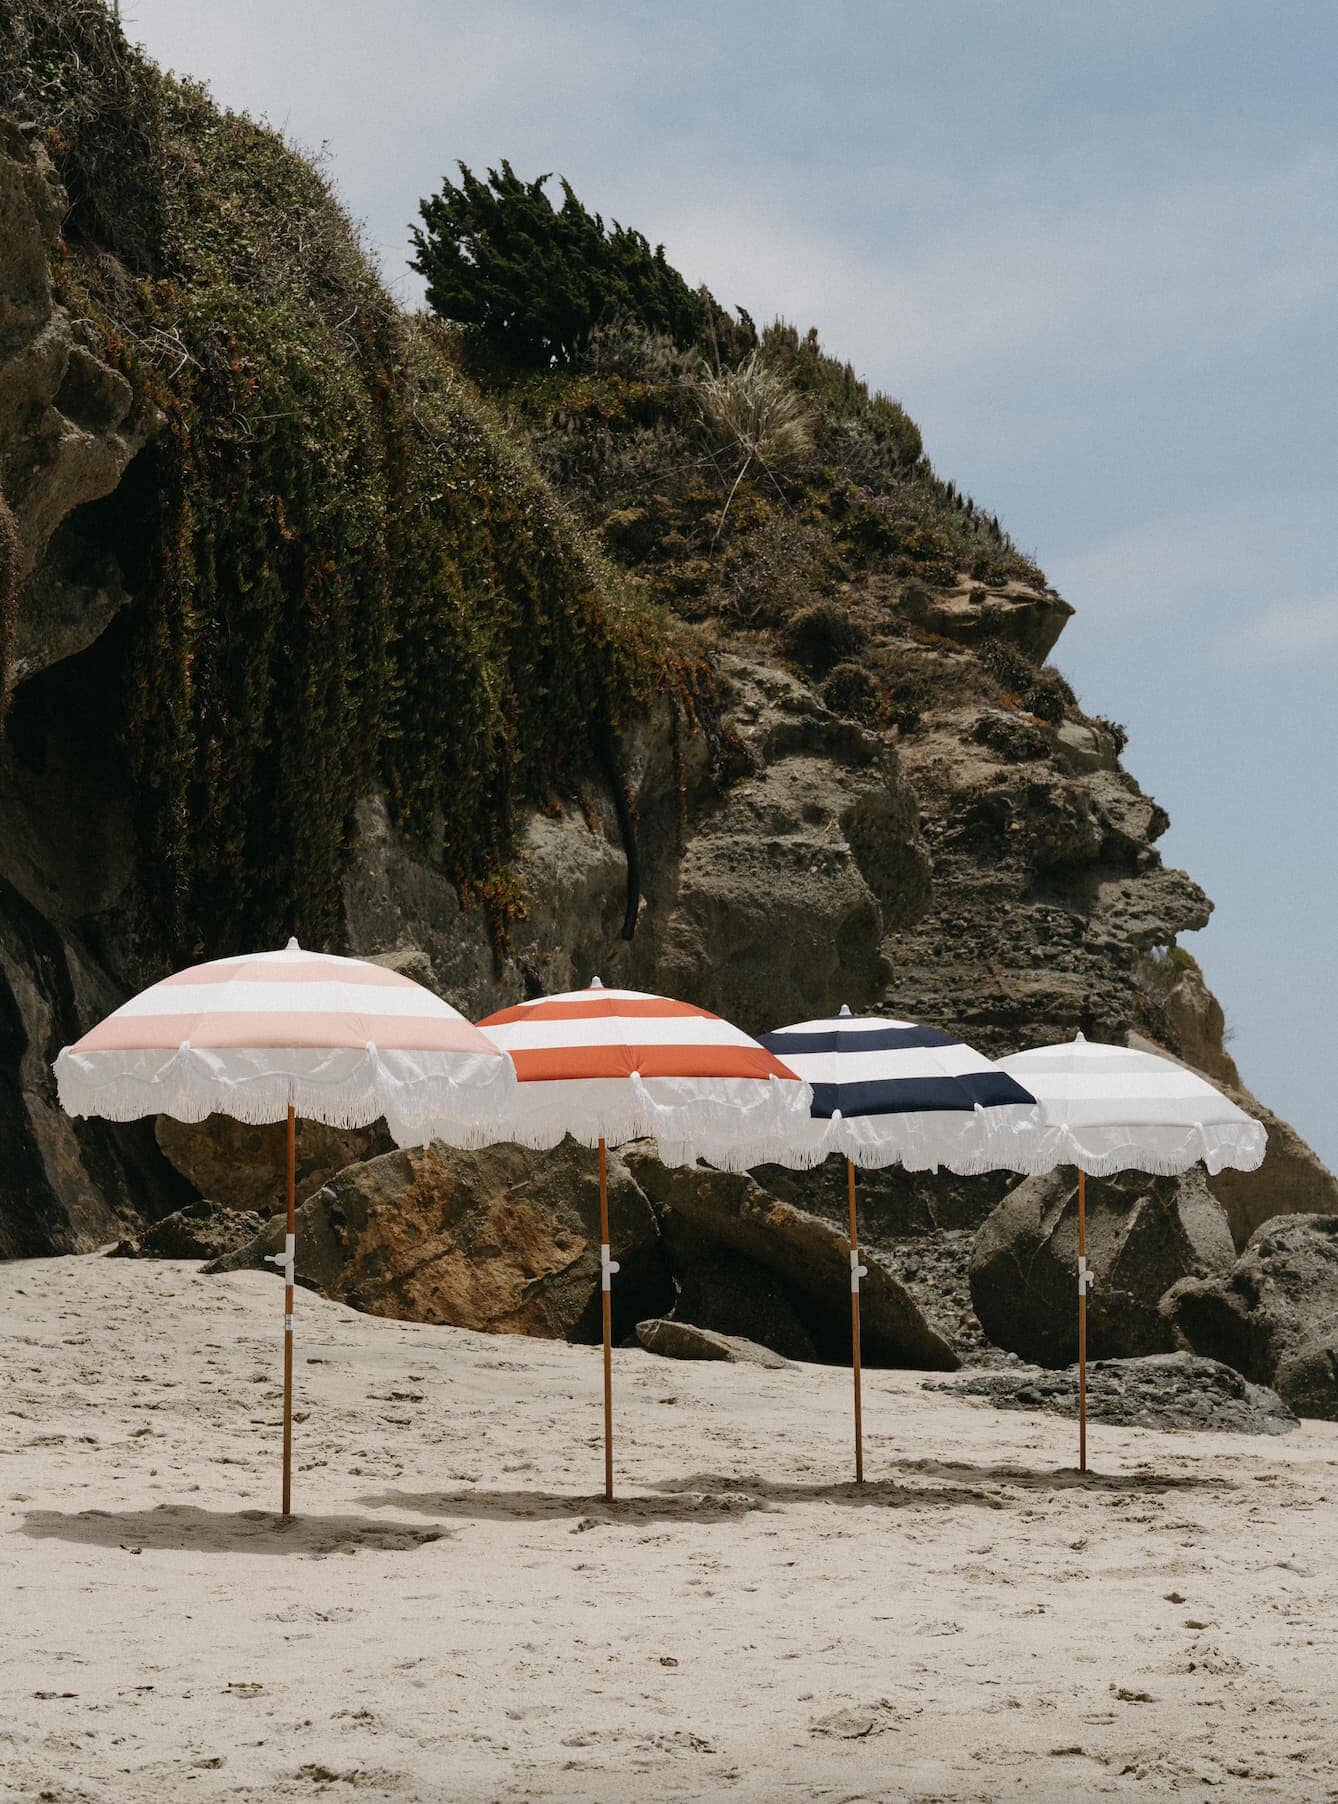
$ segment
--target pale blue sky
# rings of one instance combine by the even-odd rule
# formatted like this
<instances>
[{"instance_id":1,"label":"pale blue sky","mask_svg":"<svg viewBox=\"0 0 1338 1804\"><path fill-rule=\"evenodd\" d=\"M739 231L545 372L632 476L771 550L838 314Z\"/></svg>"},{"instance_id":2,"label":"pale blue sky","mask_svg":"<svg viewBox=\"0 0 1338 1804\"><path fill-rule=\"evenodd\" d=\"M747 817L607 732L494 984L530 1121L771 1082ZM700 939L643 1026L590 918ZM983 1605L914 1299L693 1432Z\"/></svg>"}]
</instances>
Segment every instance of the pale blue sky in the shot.
<instances>
[{"instance_id":1,"label":"pale blue sky","mask_svg":"<svg viewBox=\"0 0 1338 1804\"><path fill-rule=\"evenodd\" d=\"M1174 819L1162 849L1201 881L1219 907L1208 930L1187 940L1223 1000L1245 1078L1338 1165L1338 1115L1330 1097L1338 982L1331 944L1338 758L1338 618L1335 321L1338 305L1338 5L1298 0L958 0L810 5L447 0L123 0L127 29L163 63L209 80L220 101L266 116L310 149L326 145L335 180L404 298L419 292L403 263L416 204L458 157L478 167L509 157L521 175L562 171L588 205L664 241L672 262L728 303L818 326L824 342L908 405L937 466L994 510L1079 610L1056 654L1086 705L1128 725L1128 765Z\"/></svg>"}]
</instances>

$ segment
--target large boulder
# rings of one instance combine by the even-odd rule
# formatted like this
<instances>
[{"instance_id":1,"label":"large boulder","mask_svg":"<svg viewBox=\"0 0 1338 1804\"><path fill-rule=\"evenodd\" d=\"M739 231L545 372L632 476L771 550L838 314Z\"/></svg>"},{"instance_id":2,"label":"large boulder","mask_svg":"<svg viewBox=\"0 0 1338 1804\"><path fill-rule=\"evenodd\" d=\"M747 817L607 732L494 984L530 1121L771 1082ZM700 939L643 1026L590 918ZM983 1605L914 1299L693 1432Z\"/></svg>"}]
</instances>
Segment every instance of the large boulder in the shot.
<instances>
[{"instance_id":1,"label":"large boulder","mask_svg":"<svg viewBox=\"0 0 1338 1804\"><path fill-rule=\"evenodd\" d=\"M1237 1249L1243 1249L1257 1228L1278 1215L1338 1213L1338 1178L1330 1172L1290 1125L1262 1104L1243 1083L1224 1042L1224 1017L1220 1003L1206 986L1196 965L1185 965L1157 999L1165 1019L1167 1035L1179 1050L1180 1060L1210 1080L1267 1129L1267 1144L1263 1163L1253 1172L1228 1168L1207 1179L1209 1189L1226 1210ZM1176 1058L1175 1049L1137 1032L1129 1032L1129 1045Z\"/></svg>"},{"instance_id":2,"label":"large boulder","mask_svg":"<svg viewBox=\"0 0 1338 1804\"><path fill-rule=\"evenodd\" d=\"M348 1166L299 1208L296 1227L296 1271L299 1283L371 1314L478 1330L590 1341L599 1336L599 1243L597 1155L570 1142L539 1154L507 1144L468 1154L434 1144ZM611 1244L624 1269L614 1282L615 1332L631 1333L636 1321L673 1301L660 1259L656 1225L647 1201L617 1155L609 1155L608 1168ZM276 1215L251 1244L209 1269L275 1269L265 1258L283 1245L284 1218Z\"/></svg>"},{"instance_id":3,"label":"large boulder","mask_svg":"<svg viewBox=\"0 0 1338 1804\"><path fill-rule=\"evenodd\" d=\"M227 1256L252 1242L264 1226L262 1217L254 1212L220 1208L207 1200L197 1200L166 1216L138 1235L121 1241L113 1250L113 1256L189 1260L215 1260Z\"/></svg>"},{"instance_id":4,"label":"large boulder","mask_svg":"<svg viewBox=\"0 0 1338 1804\"><path fill-rule=\"evenodd\" d=\"M1096 1280L1088 1295L1088 1346L1093 1358L1123 1358L1173 1351L1176 1337L1158 1306L1165 1292L1181 1278L1229 1272L1235 1251L1226 1219L1197 1168L1181 1178L1154 1178L1133 1172L1087 1181L1087 1258ZM1022 1181L994 1211L977 1234L969 1270L973 1307L987 1335L997 1345L1043 1366L1065 1366L1077 1355L1077 1185L1074 1173L1064 1170Z\"/></svg>"},{"instance_id":5,"label":"large boulder","mask_svg":"<svg viewBox=\"0 0 1338 1804\"><path fill-rule=\"evenodd\" d=\"M155 1130L159 1148L173 1167L204 1197L228 1210L257 1211L266 1216L283 1206L286 1168L286 1123L247 1124L217 1113L198 1123L185 1123L164 1115L157 1118ZM299 1119L295 1133L296 1196L302 1203L346 1166L388 1152L394 1144L382 1122L362 1129L338 1129L312 1120Z\"/></svg>"},{"instance_id":6,"label":"large boulder","mask_svg":"<svg viewBox=\"0 0 1338 1804\"><path fill-rule=\"evenodd\" d=\"M1166 1319L1192 1351L1227 1362L1256 1383L1271 1384L1297 1414L1338 1421L1338 1216L1293 1215L1268 1222L1252 1236L1239 1260L1230 1271L1180 1282L1169 1291L1162 1305Z\"/></svg>"},{"instance_id":7,"label":"large boulder","mask_svg":"<svg viewBox=\"0 0 1338 1804\"><path fill-rule=\"evenodd\" d=\"M787 1319L800 1323L813 1349L797 1356L843 1361L849 1358L849 1249L844 1233L830 1223L773 1195L746 1174L720 1172L701 1165L669 1169L644 1152L629 1151L628 1162L646 1194L669 1213L665 1233L681 1284L683 1271L680 1248L689 1243L703 1267L719 1264L739 1277L751 1270L753 1287L771 1288ZM959 1358L903 1285L870 1255L861 1295L862 1350L869 1363L954 1371ZM713 1294L699 1284L696 1295L680 1297L678 1313L701 1325L725 1332L743 1332L784 1354L795 1355L786 1335L772 1333L768 1320L708 1319L699 1306Z\"/></svg>"}]
</instances>

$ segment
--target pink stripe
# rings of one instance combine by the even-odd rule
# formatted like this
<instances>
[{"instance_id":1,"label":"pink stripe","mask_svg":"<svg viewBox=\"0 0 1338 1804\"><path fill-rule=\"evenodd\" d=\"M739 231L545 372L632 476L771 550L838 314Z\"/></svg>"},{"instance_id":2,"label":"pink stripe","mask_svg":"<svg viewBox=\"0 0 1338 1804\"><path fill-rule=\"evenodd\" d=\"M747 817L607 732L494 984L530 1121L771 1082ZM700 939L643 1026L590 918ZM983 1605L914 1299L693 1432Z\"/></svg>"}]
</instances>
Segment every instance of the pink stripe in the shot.
<instances>
[{"instance_id":1,"label":"pink stripe","mask_svg":"<svg viewBox=\"0 0 1338 1804\"><path fill-rule=\"evenodd\" d=\"M275 983L355 983L359 985L406 988L422 988L410 979L384 967L360 961L339 961L314 957L302 962L270 962L263 957L232 964L214 962L177 972L163 980L154 988L186 984L221 984L233 982Z\"/></svg>"},{"instance_id":2,"label":"pink stripe","mask_svg":"<svg viewBox=\"0 0 1338 1804\"><path fill-rule=\"evenodd\" d=\"M372 1015L237 1011L198 1016L110 1016L78 1041L73 1050L79 1053L142 1050L175 1050L185 1041L200 1049L247 1048L361 1048L369 1042L384 1050L442 1051L505 1056L463 1018L449 1016L418 1018Z\"/></svg>"}]
</instances>

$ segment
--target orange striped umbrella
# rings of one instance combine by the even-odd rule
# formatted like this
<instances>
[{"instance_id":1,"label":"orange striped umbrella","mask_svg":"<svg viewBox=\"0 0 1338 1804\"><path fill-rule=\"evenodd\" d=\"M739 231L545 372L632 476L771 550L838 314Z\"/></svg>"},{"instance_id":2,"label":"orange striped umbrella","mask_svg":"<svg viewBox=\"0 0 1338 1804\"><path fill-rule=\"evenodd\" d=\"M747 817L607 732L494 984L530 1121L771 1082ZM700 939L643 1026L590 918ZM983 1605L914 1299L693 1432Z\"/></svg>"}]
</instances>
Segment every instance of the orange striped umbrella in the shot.
<instances>
[{"instance_id":1,"label":"orange striped umbrella","mask_svg":"<svg viewBox=\"0 0 1338 1804\"><path fill-rule=\"evenodd\" d=\"M652 994L604 987L596 978L589 989L524 1002L480 1021L480 1030L514 1062L518 1083L511 1115L511 1136L523 1144L551 1148L567 1134L599 1150L605 1437L605 1495L613 1496L611 1325L611 1277L618 1268L610 1254L605 1145L651 1136L666 1163L686 1163L701 1155L736 1170L767 1161L808 1128L810 1088L753 1038L705 1009Z\"/></svg>"}]
</instances>

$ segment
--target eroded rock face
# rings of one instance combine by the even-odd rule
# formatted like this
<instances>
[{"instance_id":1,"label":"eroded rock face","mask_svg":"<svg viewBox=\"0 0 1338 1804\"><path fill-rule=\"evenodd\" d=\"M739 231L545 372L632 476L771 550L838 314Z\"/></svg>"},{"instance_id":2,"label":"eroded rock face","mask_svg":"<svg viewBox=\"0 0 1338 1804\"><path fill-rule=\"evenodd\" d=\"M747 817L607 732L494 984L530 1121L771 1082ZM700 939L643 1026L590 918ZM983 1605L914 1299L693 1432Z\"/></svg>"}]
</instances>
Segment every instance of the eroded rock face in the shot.
<instances>
[{"instance_id":1,"label":"eroded rock face","mask_svg":"<svg viewBox=\"0 0 1338 1804\"><path fill-rule=\"evenodd\" d=\"M286 1179L286 1123L248 1124L215 1114L202 1123L184 1123L163 1115L155 1119L157 1144L170 1163L200 1194L225 1209L257 1212L266 1217L284 1206ZM393 1143L382 1122L363 1129L338 1129L304 1118L298 1122L295 1135L296 1197L302 1203L344 1168L392 1150Z\"/></svg>"},{"instance_id":2,"label":"eroded rock face","mask_svg":"<svg viewBox=\"0 0 1338 1804\"><path fill-rule=\"evenodd\" d=\"M1134 1173L1087 1181L1087 1258L1096 1280L1088 1295L1088 1348L1094 1358L1124 1358L1173 1351L1176 1339L1158 1305L1165 1292L1181 1278L1229 1272L1235 1256L1226 1217L1196 1170L1181 1178L1153 1178ZM1077 1357L1077 1187L1072 1171L1025 1179L998 1206L977 1235L970 1266L971 1301L986 1333L995 1344L1043 1366L1064 1366Z\"/></svg>"},{"instance_id":3,"label":"eroded rock face","mask_svg":"<svg viewBox=\"0 0 1338 1804\"><path fill-rule=\"evenodd\" d=\"M1245 1111L1263 1124L1268 1134L1264 1162L1255 1172L1227 1169L1206 1179L1209 1189L1226 1211L1236 1246L1242 1250L1259 1226L1277 1217L1295 1214L1338 1214L1338 1178L1326 1168L1295 1130L1258 1100L1243 1083L1221 1040L1222 1010L1197 973L1191 971L1171 991L1169 1015L1183 1022L1189 1010L1181 1047L1188 1041L1202 1063L1183 1050L1181 1059L1214 1083ZM1129 1045L1173 1057L1174 1049L1133 1032L1128 1037Z\"/></svg>"},{"instance_id":4,"label":"eroded rock face","mask_svg":"<svg viewBox=\"0 0 1338 1804\"><path fill-rule=\"evenodd\" d=\"M690 1228L704 1262L712 1261L717 1247L775 1275L785 1302L812 1335L820 1358L839 1360L849 1357L849 1251L847 1238L827 1222L770 1194L745 1174L723 1173L701 1166L667 1169L647 1154L632 1150L627 1157L634 1175L652 1201ZM960 1362L947 1341L934 1329L909 1292L871 1256L861 1292L862 1343L868 1363L953 1371ZM782 1353L790 1350L757 1325L747 1332ZM705 1326L720 1328L718 1322L702 1322L695 1306L679 1300L683 1313Z\"/></svg>"},{"instance_id":5,"label":"eroded rock face","mask_svg":"<svg viewBox=\"0 0 1338 1804\"><path fill-rule=\"evenodd\" d=\"M19 598L13 675L16 681L90 645L129 598L113 563L91 553L77 526L77 510L113 492L133 457L163 424L157 408L136 398L126 377L106 362L91 322L78 319L56 302L51 264L67 202L45 151L10 122L0 120L0 485L17 524L24 587Z\"/></svg>"},{"instance_id":6,"label":"eroded rock face","mask_svg":"<svg viewBox=\"0 0 1338 1804\"><path fill-rule=\"evenodd\" d=\"M391 1153L345 1169L297 1210L297 1268L299 1282L367 1313L493 1332L593 1341L599 1334L599 1234L596 1154L570 1143L538 1154L508 1145L468 1154L436 1145ZM616 1154L608 1162L611 1244L623 1267L614 1288L616 1333L629 1333L651 1304L667 1305L673 1298L660 1262L655 1222L645 1198ZM210 1269L272 1269L263 1258L283 1245L283 1217L273 1217L255 1241Z\"/></svg>"},{"instance_id":7,"label":"eroded rock face","mask_svg":"<svg viewBox=\"0 0 1338 1804\"><path fill-rule=\"evenodd\" d=\"M683 727L676 757L675 728L666 706L640 725L627 747L628 789L637 816L642 899L635 938L623 939L628 866L611 798L529 817L518 862L527 911L512 930L504 966L497 971L481 916L464 912L448 879L396 835L380 798L371 797L359 809L359 850L344 889L350 944L356 953L421 956L438 991L475 1017L530 994L580 987L593 977L694 1000L755 1031L831 1009L833 996L860 1007L881 993L889 972L879 945L889 925L914 918L928 894L929 866L910 793L891 749L858 725L831 714L799 680L776 668L728 658L721 661L733 691L729 720L740 774L722 789L710 776L706 741Z\"/></svg>"},{"instance_id":8,"label":"eroded rock face","mask_svg":"<svg viewBox=\"0 0 1338 1804\"><path fill-rule=\"evenodd\" d=\"M1168 1321L1192 1351L1227 1362L1256 1383L1271 1384L1297 1414L1338 1421L1338 1216L1295 1215L1269 1222L1252 1236L1241 1258L1228 1272L1182 1281L1167 1294L1162 1307Z\"/></svg>"}]
</instances>

